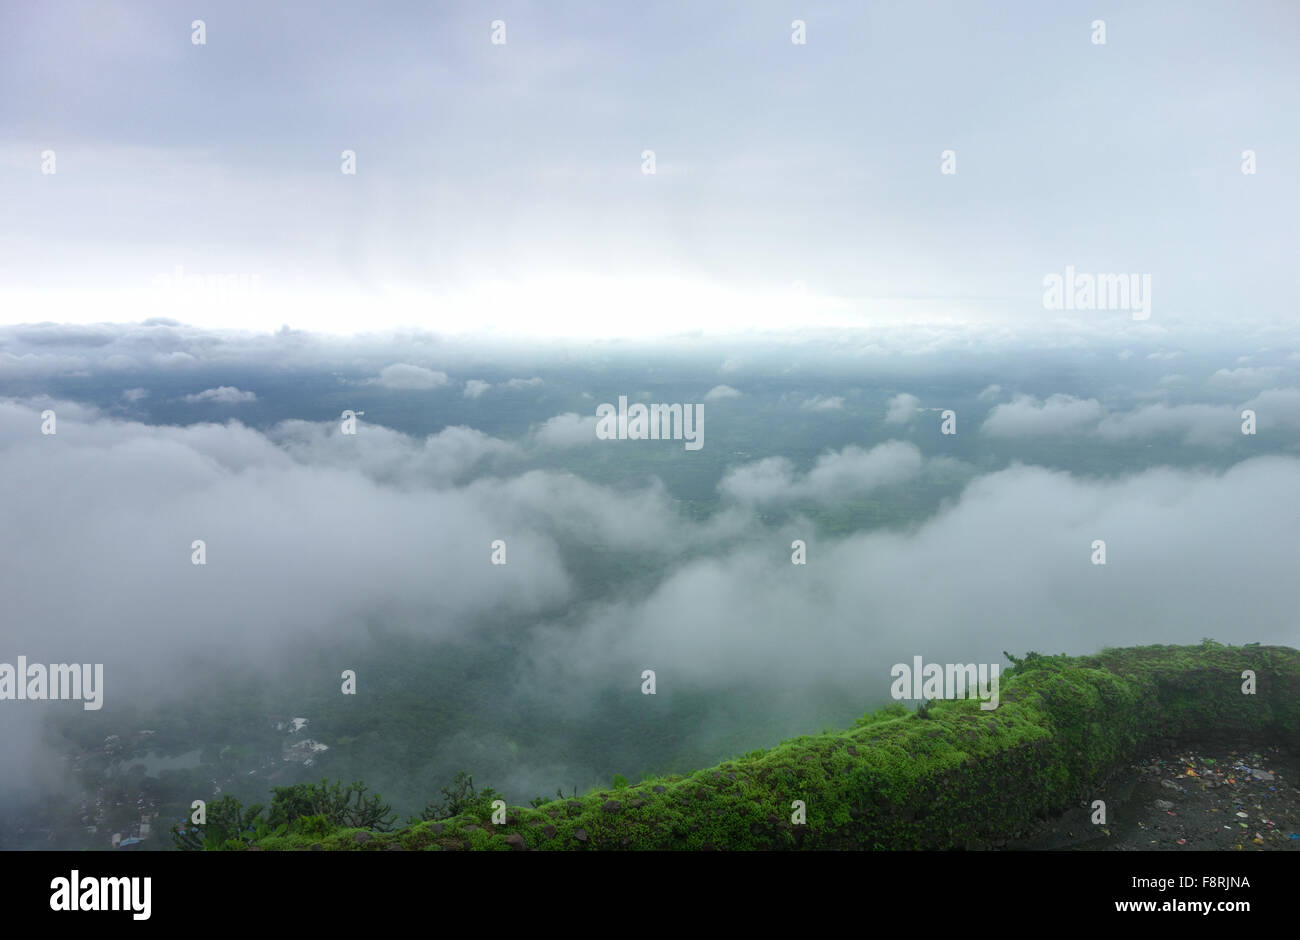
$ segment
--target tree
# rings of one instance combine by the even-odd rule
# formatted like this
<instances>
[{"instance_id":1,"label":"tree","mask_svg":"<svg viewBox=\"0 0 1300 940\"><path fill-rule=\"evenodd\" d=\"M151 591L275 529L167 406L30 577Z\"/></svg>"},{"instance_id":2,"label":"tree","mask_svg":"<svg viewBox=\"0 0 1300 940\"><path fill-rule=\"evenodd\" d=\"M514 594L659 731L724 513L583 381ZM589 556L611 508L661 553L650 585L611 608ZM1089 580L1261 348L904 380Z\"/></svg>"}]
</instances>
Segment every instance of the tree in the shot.
<instances>
[{"instance_id":1,"label":"tree","mask_svg":"<svg viewBox=\"0 0 1300 940\"><path fill-rule=\"evenodd\" d=\"M268 818L269 826L292 825L304 817L323 817L331 827L362 828L389 831L397 815L391 813L391 806L383 801L379 795L366 796L367 786L359 780L345 786L339 780L332 784L323 779L319 784L299 784L294 786L273 788L273 796Z\"/></svg>"},{"instance_id":2,"label":"tree","mask_svg":"<svg viewBox=\"0 0 1300 940\"><path fill-rule=\"evenodd\" d=\"M488 787L476 792L471 775L463 771L456 773L452 786L441 788L443 799L439 804L429 803L420 814L420 820L433 820L450 818L464 814L474 815L480 818L490 816L492 809L492 802L500 797L493 788Z\"/></svg>"},{"instance_id":3,"label":"tree","mask_svg":"<svg viewBox=\"0 0 1300 940\"><path fill-rule=\"evenodd\" d=\"M206 850L215 851L243 848L259 835L264 823L259 817L263 809L262 805L254 805L245 811L239 800L229 794L208 805L206 813L207 822L203 827L191 826L184 830L172 828L173 844L182 851Z\"/></svg>"}]
</instances>

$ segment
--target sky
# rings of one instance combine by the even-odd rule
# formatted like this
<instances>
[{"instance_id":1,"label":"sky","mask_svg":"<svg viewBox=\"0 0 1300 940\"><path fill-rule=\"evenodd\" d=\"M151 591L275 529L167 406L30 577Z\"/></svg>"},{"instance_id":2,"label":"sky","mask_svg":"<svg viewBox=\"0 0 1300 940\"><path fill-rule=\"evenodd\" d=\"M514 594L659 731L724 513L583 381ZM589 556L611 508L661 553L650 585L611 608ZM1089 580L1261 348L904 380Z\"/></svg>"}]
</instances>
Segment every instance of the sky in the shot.
<instances>
[{"instance_id":1,"label":"sky","mask_svg":"<svg viewBox=\"0 0 1300 940\"><path fill-rule=\"evenodd\" d=\"M1205 3L655 3L339 4L224 2L209 10L157 3L16 2L0 12L0 323L100 323L174 316L197 326L341 333L405 326L446 334L576 339L998 321L1032 329L1045 318L1043 277L1067 271L1150 275L1154 323L1295 319L1293 270L1300 147L1300 8L1291 2ZM1097 310L1093 317L1115 325L1127 315ZM344 150L355 153L355 175L342 172ZM192 21L202 18L205 44L194 44ZM1254 151L1255 173L1242 173L1244 150ZM794 20L803 21L805 44L792 43ZM504 43L493 43L493 21L505 22ZM956 173L940 172L950 150Z\"/></svg>"},{"instance_id":2,"label":"sky","mask_svg":"<svg viewBox=\"0 0 1300 940\"><path fill-rule=\"evenodd\" d=\"M896 661L999 662L1003 650L1083 653L1135 643L1297 642L1292 571L1300 522L1300 321L1295 286L1300 198L1300 6L1292 2L724 3L46 3L0 2L0 560L4 655L106 664L106 705L189 694L186 663L212 655L242 676L357 637L370 617L430 642L458 642L489 622L511 625L517 662L487 672L507 712L601 721L607 694L639 695L641 669L657 668L661 685L746 704L706 729L721 758L758 726L806 732L819 699L879 705ZM706 443L699 453L596 441L593 410L620 397L703 405ZM32 710L0 712L0 770L0 792L65 775ZM520 799L551 788L563 747L495 750L491 781ZM1143 288L1144 304L1052 309L1044 282L1081 275ZM355 439L340 432L342 408L364 416ZM504 571L488 562L494 538L510 543ZM956 407L958 435L941 435L938 416ZM192 539L207 540L208 565L191 564ZM808 542L808 565L790 563L793 540ZM1089 561L1095 538L1108 542L1106 566ZM1243 409L1258 413L1258 434L1242 434ZM47 409L58 413L58 434L40 433Z\"/></svg>"}]
</instances>

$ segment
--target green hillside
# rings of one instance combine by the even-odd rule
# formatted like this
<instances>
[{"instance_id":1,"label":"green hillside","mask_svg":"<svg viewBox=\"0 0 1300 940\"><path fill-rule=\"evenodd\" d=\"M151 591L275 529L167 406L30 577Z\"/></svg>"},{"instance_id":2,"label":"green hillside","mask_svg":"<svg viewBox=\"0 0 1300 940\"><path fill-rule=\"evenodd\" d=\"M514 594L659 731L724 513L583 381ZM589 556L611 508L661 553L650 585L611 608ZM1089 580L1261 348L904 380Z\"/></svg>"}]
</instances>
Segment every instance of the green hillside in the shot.
<instances>
[{"instance_id":1,"label":"green hillside","mask_svg":"<svg viewBox=\"0 0 1300 940\"><path fill-rule=\"evenodd\" d=\"M1300 651L1286 647L1227 647L1207 640L1201 646L1125 648L1085 657L1028 655L1003 674L1000 707L982 712L977 700L939 701L917 714L897 704L861 719L844 732L800 737L686 776L664 777L531 807L507 807L505 824L491 825L487 802L476 803L477 812L443 820L419 822L391 832L323 826L321 818L296 820L228 845L259 850L503 850L916 849L985 848L1001 843L1043 816L1092 798L1108 777L1153 744L1207 737L1275 741L1300 741ZM806 824L792 824L793 801L806 805ZM1246 669L1256 673L1256 693L1242 692Z\"/></svg>"}]
</instances>

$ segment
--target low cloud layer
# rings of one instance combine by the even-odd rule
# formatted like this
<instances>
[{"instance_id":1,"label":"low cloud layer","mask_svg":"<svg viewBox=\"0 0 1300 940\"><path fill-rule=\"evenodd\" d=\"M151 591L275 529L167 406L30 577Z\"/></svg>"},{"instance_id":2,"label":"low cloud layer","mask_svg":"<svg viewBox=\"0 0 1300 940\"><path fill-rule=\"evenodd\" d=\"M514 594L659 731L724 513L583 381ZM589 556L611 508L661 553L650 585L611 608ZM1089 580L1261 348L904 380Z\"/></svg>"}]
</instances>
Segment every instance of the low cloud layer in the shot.
<instances>
[{"instance_id":1,"label":"low cloud layer","mask_svg":"<svg viewBox=\"0 0 1300 940\"><path fill-rule=\"evenodd\" d=\"M922 467L922 456L918 448L910 443L891 441L867 450L854 446L820 456L807 473L799 474L791 461L783 457L768 458L732 469L719 484L719 493L740 503L753 504L780 502L829 502L862 496L880 487L904 481L916 475Z\"/></svg>"},{"instance_id":2,"label":"low cloud layer","mask_svg":"<svg viewBox=\"0 0 1300 940\"><path fill-rule=\"evenodd\" d=\"M940 662L999 661L1002 649L1084 653L1104 645L1221 640L1297 643L1290 586L1294 532L1300 529L1300 460L1279 455L1246 460L1224 471L1148 470L1103 481L1021 464L977 477L932 515L909 526L830 536L797 513L801 506L832 507L895 486L918 486L936 461L906 440L826 451L802 468L787 456L730 462L718 487L722 502L707 518L689 517L657 482L595 484L573 473L529 468L531 455L594 437L592 416L562 414L511 441L458 425L420 439L362 421L358 435L343 434L336 422L284 421L262 433L235 422L159 428L113 418L82 405L58 401L58 434L40 434L42 403L0 402L0 510L13 551L0 574L7 615L7 658L105 663L105 709L123 700L153 702L184 693L187 664L199 656L241 671L349 636L375 620L430 640L471 637L483 622L509 623L522 652L502 707L582 720L600 713L602 698L654 667L662 689L717 695L764 693L743 715L716 718L701 734L720 743L765 722L789 722L830 695L850 698L864 709L886 698L891 664L918 655ZM42 764L36 709L5 713L6 787ZM564 758L543 749L510 766L510 780L545 791ZM1262 412L1295 414L1293 392L1280 389L1257 398ZM1032 423L1051 408L1073 413L1078 403L1048 401L1012 412ZM1098 436L1149 433L1106 417L1096 424ZM1124 418L1169 427L1169 412L1152 408ZM614 564L622 574L591 588L592 564ZM499 538L508 545L508 565L490 564L490 544ZM1095 539L1107 541L1107 565L1090 563ZM791 565L791 543L807 543L807 565ZM206 542L207 565L191 565L193 540ZM783 506L797 512L771 524L766 511Z\"/></svg>"},{"instance_id":3,"label":"low cloud layer","mask_svg":"<svg viewBox=\"0 0 1300 940\"><path fill-rule=\"evenodd\" d=\"M1300 429L1300 388L1273 388L1260 393L1238 405L1198 403L1172 404L1160 402L1125 410L1109 411L1096 400L1057 394L1042 400L1024 394L992 409L981 428L981 433L997 438L1041 437L1088 435L1107 442L1150 442L1169 437L1195 447L1224 448L1242 439L1247 411L1254 414L1255 435L1263 436L1267 446L1278 444L1277 434L1291 435Z\"/></svg>"}]
</instances>

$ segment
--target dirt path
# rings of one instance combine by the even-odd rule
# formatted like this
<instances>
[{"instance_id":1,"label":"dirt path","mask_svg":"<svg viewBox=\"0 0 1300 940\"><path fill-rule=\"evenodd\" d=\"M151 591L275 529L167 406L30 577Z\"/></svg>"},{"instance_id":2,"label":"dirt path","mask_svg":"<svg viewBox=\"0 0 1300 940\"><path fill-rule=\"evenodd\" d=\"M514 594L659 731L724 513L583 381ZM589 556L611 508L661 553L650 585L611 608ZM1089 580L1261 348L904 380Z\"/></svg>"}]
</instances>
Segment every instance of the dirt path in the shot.
<instances>
[{"instance_id":1,"label":"dirt path","mask_svg":"<svg viewBox=\"0 0 1300 940\"><path fill-rule=\"evenodd\" d=\"M1106 823L1093 824L1091 802L1045 823L1005 847L1014 850L1071 849L1086 851L1166 851L1189 850L1248 851L1300 851L1300 754L1274 746L1236 751L1225 747L1191 744L1142 758L1100 790L1095 798L1106 802Z\"/></svg>"}]
</instances>

